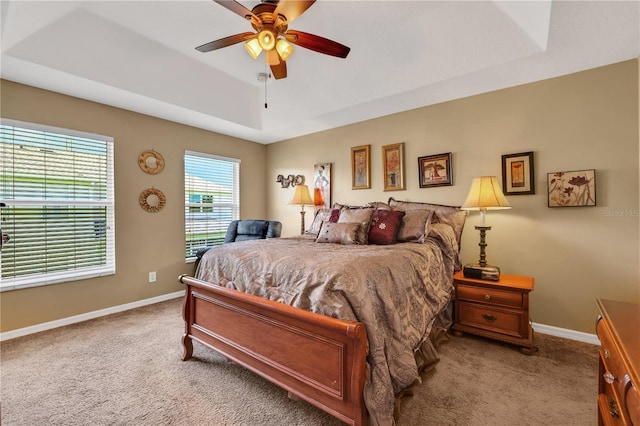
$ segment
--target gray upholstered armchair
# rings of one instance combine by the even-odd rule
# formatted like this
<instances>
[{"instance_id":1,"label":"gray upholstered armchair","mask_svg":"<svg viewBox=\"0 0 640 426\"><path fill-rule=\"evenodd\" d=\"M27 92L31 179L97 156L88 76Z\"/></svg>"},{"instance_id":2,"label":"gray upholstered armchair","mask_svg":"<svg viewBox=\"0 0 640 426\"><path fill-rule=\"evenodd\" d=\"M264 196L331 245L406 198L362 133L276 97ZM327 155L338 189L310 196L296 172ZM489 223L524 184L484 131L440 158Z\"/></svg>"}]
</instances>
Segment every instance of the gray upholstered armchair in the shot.
<instances>
[{"instance_id":1,"label":"gray upholstered armchair","mask_svg":"<svg viewBox=\"0 0 640 426\"><path fill-rule=\"evenodd\" d=\"M278 221L272 221L251 219L249 220L235 220L230 223L226 233L224 243L256 239L275 238L280 237L282 229L282 224Z\"/></svg>"},{"instance_id":2,"label":"gray upholstered armchair","mask_svg":"<svg viewBox=\"0 0 640 426\"><path fill-rule=\"evenodd\" d=\"M277 238L281 236L282 226L281 222L277 221L272 221L253 219L247 220L234 220L229 225L225 237L224 244L229 243L248 240L272 238ZM202 257L211 247L207 247L199 250L196 254L196 260L195 267L197 267Z\"/></svg>"}]
</instances>

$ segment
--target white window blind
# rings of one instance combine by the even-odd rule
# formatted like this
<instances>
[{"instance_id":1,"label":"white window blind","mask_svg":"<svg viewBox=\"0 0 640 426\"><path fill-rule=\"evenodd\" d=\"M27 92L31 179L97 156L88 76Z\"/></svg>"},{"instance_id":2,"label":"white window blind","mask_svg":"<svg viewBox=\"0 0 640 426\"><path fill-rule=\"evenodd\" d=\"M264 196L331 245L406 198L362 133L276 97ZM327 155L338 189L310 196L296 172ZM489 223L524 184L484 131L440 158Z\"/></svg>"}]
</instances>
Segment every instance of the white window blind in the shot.
<instances>
[{"instance_id":1,"label":"white window blind","mask_svg":"<svg viewBox=\"0 0 640 426\"><path fill-rule=\"evenodd\" d=\"M6 290L83 279L115 273L113 154L113 139L109 137L3 119L0 125L0 201L8 205L0 210L1 230L11 238L0 251L0 290Z\"/></svg>"},{"instance_id":2,"label":"white window blind","mask_svg":"<svg viewBox=\"0 0 640 426\"><path fill-rule=\"evenodd\" d=\"M186 150L184 157L185 169L185 256L187 260L195 258L197 251L203 248L223 244L226 231L230 222L239 218L239 170L240 160L215 156Z\"/></svg>"}]
</instances>

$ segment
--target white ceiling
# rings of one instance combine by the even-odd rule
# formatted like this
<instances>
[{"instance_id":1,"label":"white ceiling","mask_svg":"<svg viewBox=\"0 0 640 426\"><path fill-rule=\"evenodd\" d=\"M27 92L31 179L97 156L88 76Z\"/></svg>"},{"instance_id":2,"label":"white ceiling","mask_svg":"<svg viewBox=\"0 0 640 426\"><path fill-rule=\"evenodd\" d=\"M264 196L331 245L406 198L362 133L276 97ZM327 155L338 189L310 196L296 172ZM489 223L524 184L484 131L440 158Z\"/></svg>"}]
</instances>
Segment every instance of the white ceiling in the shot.
<instances>
[{"instance_id":1,"label":"white ceiling","mask_svg":"<svg viewBox=\"0 0 640 426\"><path fill-rule=\"evenodd\" d=\"M290 25L290 28L326 37L352 48L346 60L298 48L287 62L288 78L279 80L269 79L266 85L268 108L264 109L265 85L257 80L257 74L265 71L264 54L254 61L239 44L202 54L195 47L222 37L251 30L250 23L210 0L184 1L33 1L1 0L1 77L10 80L262 143L269 143L423 106L588 69L638 57L640 53L640 3L636 1L467 1L318 1ZM250 10L258 1L239 1Z\"/></svg>"}]
</instances>

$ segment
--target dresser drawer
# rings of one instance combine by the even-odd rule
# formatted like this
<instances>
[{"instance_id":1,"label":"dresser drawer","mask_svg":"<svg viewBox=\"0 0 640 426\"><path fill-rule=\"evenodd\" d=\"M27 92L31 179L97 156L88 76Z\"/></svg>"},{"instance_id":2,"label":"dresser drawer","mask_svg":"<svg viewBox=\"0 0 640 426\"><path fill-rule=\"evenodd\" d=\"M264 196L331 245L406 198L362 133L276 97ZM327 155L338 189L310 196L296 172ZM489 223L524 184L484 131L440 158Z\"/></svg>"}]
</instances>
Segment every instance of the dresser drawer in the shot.
<instances>
[{"instance_id":1,"label":"dresser drawer","mask_svg":"<svg viewBox=\"0 0 640 426\"><path fill-rule=\"evenodd\" d=\"M625 426L623 411L624 405L616 395L616 383L607 383L603 378L603 374L608 371L605 361L602 349L599 353L599 373L600 377L598 389L599 394L598 399L599 414L603 425L620 425Z\"/></svg>"},{"instance_id":2,"label":"dresser drawer","mask_svg":"<svg viewBox=\"0 0 640 426\"><path fill-rule=\"evenodd\" d=\"M603 376L604 381L613 380L612 385L617 388L618 395L623 395L625 390L625 381L626 369L622 359L613 339L611 331L606 321L602 320L597 323L596 332L601 344L600 356L605 370L604 374L608 375L609 379Z\"/></svg>"},{"instance_id":3,"label":"dresser drawer","mask_svg":"<svg viewBox=\"0 0 640 426\"><path fill-rule=\"evenodd\" d=\"M620 415L616 400L613 396L611 386L609 386L608 392L599 394L598 397L598 411L602 421L601 423L605 426L626 426L621 415Z\"/></svg>"},{"instance_id":4,"label":"dresser drawer","mask_svg":"<svg viewBox=\"0 0 640 426\"><path fill-rule=\"evenodd\" d=\"M632 425L640 425L640 391L636 385L627 380L625 382L625 391L624 402L626 406L626 413L630 420Z\"/></svg>"},{"instance_id":5,"label":"dresser drawer","mask_svg":"<svg viewBox=\"0 0 640 426\"><path fill-rule=\"evenodd\" d=\"M483 287L479 287L462 284L457 284L456 289L456 299L482 302L483 304L500 305L519 308L523 307L523 295L519 292L500 290Z\"/></svg>"},{"instance_id":6,"label":"dresser drawer","mask_svg":"<svg viewBox=\"0 0 640 426\"><path fill-rule=\"evenodd\" d=\"M463 301L459 301L457 310L458 316L457 322L462 325L499 333L515 337L522 338L528 337L528 329L522 327L523 321L523 312L515 312L493 309L471 303L467 303Z\"/></svg>"},{"instance_id":7,"label":"dresser drawer","mask_svg":"<svg viewBox=\"0 0 640 426\"><path fill-rule=\"evenodd\" d=\"M601 314L596 324L596 333L600 341L599 381L598 385L599 393L599 399L598 408L602 425L606 425L610 422L627 426L640 426L640 333L640 306L636 303L598 299L597 303ZM613 397L619 410L619 424L618 417L612 417L606 402L611 401L609 394Z\"/></svg>"}]
</instances>

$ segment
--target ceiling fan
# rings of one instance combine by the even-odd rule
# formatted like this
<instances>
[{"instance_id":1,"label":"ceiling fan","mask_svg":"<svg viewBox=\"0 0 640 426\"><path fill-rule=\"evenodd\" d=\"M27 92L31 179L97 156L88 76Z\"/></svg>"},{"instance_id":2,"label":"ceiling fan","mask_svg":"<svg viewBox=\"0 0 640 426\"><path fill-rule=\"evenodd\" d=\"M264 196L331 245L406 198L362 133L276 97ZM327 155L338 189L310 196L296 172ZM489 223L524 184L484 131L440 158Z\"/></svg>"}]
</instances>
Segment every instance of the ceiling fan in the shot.
<instances>
[{"instance_id":1,"label":"ceiling fan","mask_svg":"<svg viewBox=\"0 0 640 426\"><path fill-rule=\"evenodd\" d=\"M278 0L263 0L251 10L234 0L212 0L234 13L250 21L253 28L256 32L246 32L230 36L201 45L195 48L201 52L208 52L243 42L248 53L256 59L264 49L266 57L266 61L276 79L287 78L286 60L293 54L293 44L321 53L337 57L344 58L349 54L350 48L334 41L315 35L299 31L288 29L288 25L314 4L316 0Z\"/></svg>"}]
</instances>

